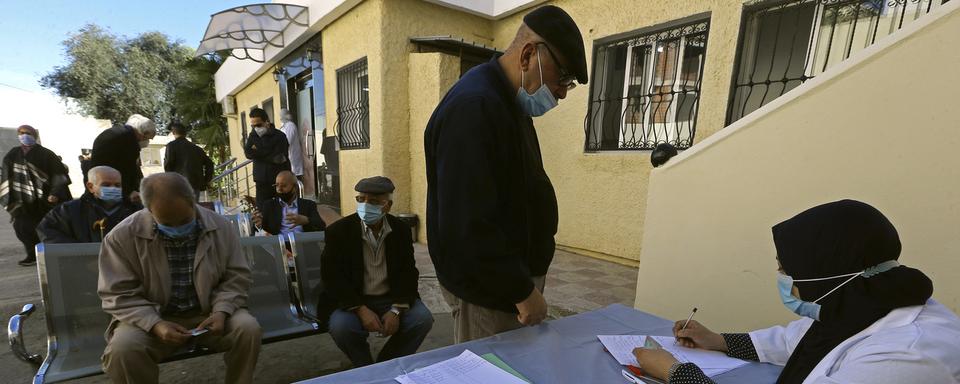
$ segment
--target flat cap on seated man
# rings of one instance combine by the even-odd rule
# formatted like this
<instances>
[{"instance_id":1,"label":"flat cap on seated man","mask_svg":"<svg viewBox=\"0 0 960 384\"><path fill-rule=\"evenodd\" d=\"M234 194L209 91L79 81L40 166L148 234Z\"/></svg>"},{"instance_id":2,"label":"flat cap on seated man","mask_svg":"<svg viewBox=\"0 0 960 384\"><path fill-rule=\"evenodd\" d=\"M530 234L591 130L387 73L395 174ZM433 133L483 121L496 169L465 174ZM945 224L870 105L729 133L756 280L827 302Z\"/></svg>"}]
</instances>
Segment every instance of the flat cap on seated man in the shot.
<instances>
[{"instance_id":1,"label":"flat cap on seated man","mask_svg":"<svg viewBox=\"0 0 960 384\"><path fill-rule=\"evenodd\" d=\"M114 168L107 166L98 166L90 169L87 173L86 192L78 199L64 203L47 213L36 229L41 241L45 243L79 243L100 242L122 220L143 208L140 204L123 199L121 173Z\"/></svg>"},{"instance_id":2,"label":"flat cap on seated man","mask_svg":"<svg viewBox=\"0 0 960 384\"><path fill-rule=\"evenodd\" d=\"M410 228L389 213L392 206L391 194L395 187L388 178L379 176L361 180L356 186L357 212L330 225L326 231L326 245L321 258L321 269L327 295L334 300L337 308L331 315L329 321L329 332L337 345L350 359L355 367L373 363L367 338L371 332L391 337L379 354L377 362L415 353L432 327L434 317L419 299L418 288L419 272L416 268Z\"/></svg>"},{"instance_id":3,"label":"flat cap on seated man","mask_svg":"<svg viewBox=\"0 0 960 384\"><path fill-rule=\"evenodd\" d=\"M102 359L103 369L114 383L158 383L158 362L192 341L225 353L227 383L252 383L261 342L261 329L256 319L245 310L248 291L252 282L250 269L240 249L238 229L220 215L198 206L191 186L183 176L175 173L160 173L144 178L140 186L141 197L147 209L137 212L116 226L105 239L100 253L98 290L104 311L113 317L105 335L108 342ZM203 335L193 336L191 331L207 329Z\"/></svg>"}]
</instances>

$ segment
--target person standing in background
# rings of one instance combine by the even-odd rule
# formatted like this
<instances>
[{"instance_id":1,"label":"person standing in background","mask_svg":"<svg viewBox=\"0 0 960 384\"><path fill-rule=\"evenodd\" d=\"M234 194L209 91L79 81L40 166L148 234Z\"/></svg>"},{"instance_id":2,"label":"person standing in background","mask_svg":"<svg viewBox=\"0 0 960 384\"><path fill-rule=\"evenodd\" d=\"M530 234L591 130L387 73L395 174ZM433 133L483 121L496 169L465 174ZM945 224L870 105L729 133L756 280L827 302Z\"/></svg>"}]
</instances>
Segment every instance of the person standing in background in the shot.
<instances>
[{"instance_id":1,"label":"person standing in background","mask_svg":"<svg viewBox=\"0 0 960 384\"><path fill-rule=\"evenodd\" d=\"M200 192L206 190L208 185L214 176L214 164L207 154L197 145L186 138L188 128L177 121L168 125L168 129L176 139L167 144L164 162L164 170L181 174L189 180L199 202Z\"/></svg>"},{"instance_id":2,"label":"person standing in background","mask_svg":"<svg viewBox=\"0 0 960 384\"><path fill-rule=\"evenodd\" d=\"M3 159L2 176L0 183L0 202L10 214L17 237L22 242L27 256L17 264L24 266L31 266L36 264L35 246L40 242L36 229L39 223L50 209L60 203L72 199L68 189L69 181L66 168L56 154L38 143L38 131L31 126L22 124L17 131L21 145L10 150Z\"/></svg>"},{"instance_id":3,"label":"person standing in background","mask_svg":"<svg viewBox=\"0 0 960 384\"><path fill-rule=\"evenodd\" d=\"M293 122L291 113L286 109L281 109L280 112L282 125L280 129L286 137L288 142L288 156L291 166L291 172L295 175L298 180L303 181L304 167L302 141L300 137L298 126Z\"/></svg>"},{"instance_id":4,"label":"person standing in background","mask_svg":"<svg viewBox=\"0 0 960 384\"><path fill-rule=\"evenodd\" d=\"M244 152L247 158L253 161L253 174L256 187L256 200L258 207L262 207L264 203L277 196L274 185L276 177L281 171L290 171L290 162L288 158L288 149L289 145L283 133L273 127L265 110L259 108L255 108L250 111L250 122L254 130L247 138L244 148Z\"/></svg>"},{"instance_id":5,"label":"person standing in background","mask_svg":"<svg viewBox=\"0 0 960 384\"><path fill-rule=\"evenodd\" d=\"M124 198L134 202L140 203L139 184L143 177L139 162L141 149L147 147L156 134L156 126L153 121L139 114L133 114L124 125L116 125L100 133L95 140L93 144L90 167L94 167L104 165L112 167L121 173L123 181L123 190Z\"/></svg>"}]
</instances>

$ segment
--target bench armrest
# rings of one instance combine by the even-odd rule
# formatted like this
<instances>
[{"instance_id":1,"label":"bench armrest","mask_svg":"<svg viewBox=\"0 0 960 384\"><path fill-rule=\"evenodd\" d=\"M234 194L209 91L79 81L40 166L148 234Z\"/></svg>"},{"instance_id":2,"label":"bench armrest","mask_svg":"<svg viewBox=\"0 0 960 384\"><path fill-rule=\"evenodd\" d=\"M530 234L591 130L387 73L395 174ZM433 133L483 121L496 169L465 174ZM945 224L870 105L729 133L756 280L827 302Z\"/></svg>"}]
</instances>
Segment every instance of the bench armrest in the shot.
<instances>
[{"instance_id":1,"label":"bench armrest","mask_svg":"<svg viewBox=\"0 0 960 384\"><path fill-rule=\"evenodd\" d=\"M26 304L20 313L14 315L9 319L8 328L8 339L11 350L16 357L26 362L36 365L40 365L43 359L39 354L31 354L27 352L23 339L23 324L28 317L37 309L33 304Z\"/></svg>"}]
</instances>

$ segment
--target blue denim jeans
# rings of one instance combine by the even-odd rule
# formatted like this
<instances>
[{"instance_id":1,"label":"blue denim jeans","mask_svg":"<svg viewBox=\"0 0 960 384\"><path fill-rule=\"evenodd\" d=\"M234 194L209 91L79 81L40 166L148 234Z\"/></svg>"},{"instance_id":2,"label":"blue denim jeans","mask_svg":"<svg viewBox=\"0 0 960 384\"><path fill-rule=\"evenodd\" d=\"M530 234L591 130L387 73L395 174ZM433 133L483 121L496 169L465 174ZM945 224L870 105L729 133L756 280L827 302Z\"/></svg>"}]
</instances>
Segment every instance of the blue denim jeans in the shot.
<instances>
[{"instance_id":1,"label":"blue denim jeans","mask_svg":"<svg viewBox=\"0 0 960 384\"><path fill-rule=\"evenodd\" d=\"M400 322L398 330L386 343L377 358L377 362L385 361L415 353L432 327L433 321L433 316L420 300L416 300L411 307L400 315ZM372 364L373 360L367 339L370 333L363 328L360 318L354 313L338 309L332 313L329 323L329 333L340 350L346 354L355 367L359 367ZM366 306L382 318L385 313L389 311L393 303L388 299L369 300Z\"/></svg>"}]
</instances>

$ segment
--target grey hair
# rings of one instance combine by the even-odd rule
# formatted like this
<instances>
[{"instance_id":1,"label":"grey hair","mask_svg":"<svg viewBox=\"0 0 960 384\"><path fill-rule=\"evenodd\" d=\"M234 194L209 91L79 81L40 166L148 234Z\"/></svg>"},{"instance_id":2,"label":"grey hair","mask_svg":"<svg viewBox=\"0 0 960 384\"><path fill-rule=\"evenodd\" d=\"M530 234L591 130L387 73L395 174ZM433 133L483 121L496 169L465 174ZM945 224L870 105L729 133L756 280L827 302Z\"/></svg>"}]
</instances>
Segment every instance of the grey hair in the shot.
<instances>
[{"instance_id":1,"label":"grey hair","mask_svg":"<svg viewBox=\"0 0 960 384\"><path fill-rule=\"evenodd\" d=\"M529 42L537 42L545 40L525 24L522 23L518 30L516 35L514 39L506 51L513 51L521 49Z\"/></svg>"},{"instance_id":2,"label":"grey hair","mask_svg":"<svg viewBox=\"0 0 960 384\"><path fill-rule=\"evenodd\" d=\"M157 197L164 199L177 198L181 198L192 205L196 203L194 191L188 180L183 175L172 172L165 172L151 175L144 178L140 184L140 196L144 207L149 208L152 201Z\"/></svg>"},{"instance_id":3,"label":"grey hair","mask_svg":"<svg viewBox=\"0 0 960 384\"><path fill-rule=\"evenodd\" d=\"M92 168L88 170L87 175L88 181L94 185L97 185L99 181L99 175L101 172L112 173L116 174L122 178L122 174L114 168L108 166L100 165Z\"/></svg>"},{"instance_id":4,"label":"grey hair","mask_svg":"<svg viewBox=\"0 0 960 384\"><path fill-rule=\"evenodd\" d=\"M132 127L142 134L153 133L155 134L157 130L156 125L152 120L139 114L135 114L130 116L125 125Z\"/></svg>"},{"instance_id":5,"label":"grey hair","mask_svg":"<svg viewBox=\"0 0 960 384\"><path fill-rule=\"evenodd\" d=\"M280 111L281 121L292 121L292 115L288 109L281 109Z\"/></svg>"}]
</instances>

